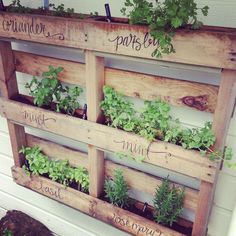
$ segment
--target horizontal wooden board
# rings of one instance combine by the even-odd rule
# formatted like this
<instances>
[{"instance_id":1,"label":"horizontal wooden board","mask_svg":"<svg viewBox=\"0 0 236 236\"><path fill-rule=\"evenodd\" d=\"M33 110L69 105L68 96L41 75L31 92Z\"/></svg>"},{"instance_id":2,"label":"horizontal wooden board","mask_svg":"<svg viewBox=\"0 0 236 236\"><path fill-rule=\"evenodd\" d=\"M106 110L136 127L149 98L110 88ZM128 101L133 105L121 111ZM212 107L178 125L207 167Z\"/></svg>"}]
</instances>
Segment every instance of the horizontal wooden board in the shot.
<instances>
[{"instance_id":1,"label":"horizontal wooden board","mask_svg":"<svg viewBox=\"0 0 236 236\"><path fill-rule=\"evenodd\" d=\"M137 135L129 133L102 125L61 114L49 111L21 103L0 98L0 114L11 121L37 128L70 138L82 142L95 146L102 150L105 150L117 153L122 153L128 155L132 154L132 156L136 158L143 156L145 162L165 168L199 179L200 179L210 182L214 182L216 168L217 164L201 156L199 152L186 150L178 146L161 141L151 142Z\"/></svg>"},{"instance_id":2,"label":"horizontal wooden board","mask_svg":"<svg viewBox=\"0 0 236 236\"><path fill-rule=\"evenodd\" d=\"M68 160L71 166L77 167L80 166L88 168L87 155L79 151L68 148L35 136L26 134L27 145L31 147L36 145L39 146L46 155L50 156L51 159L64 160ZM137 170L120 165L108 160L105 160L105 173L106 177L114 177L115 169L120 169L123 171L125 179L130 187L135 189L149 194L154 195L156 187L161 185L162 180L156 177L142 172ZM198 191L187 187L185 187L185 194L184 207L195 211L197 206L198 196Z\"/></svg>"},{"instance_id":3,"label":"horizontal wooden board","mask_svg":"<svg viewBox=\"0 0 236 236\"><path fill-rule=\"evenodd\" d=\"M70 148L59 145L53 142L49 141L27 134L26 136L27 146L31 147L36 146L34 145L39 146L46 155L53 159L55 158L58 160L68 160L71 166L75 167L79 167L80 166L85 168L88 169L88 163L87 156L86 154Z\"/></svg>"},{"instance_id":4,"label":"horizontal wooden board","mask_svg":"<svg viewBox=\"0 0 236 236\"><path fill-rule=\"evenodd\" d=\"M49 71L48 70L48 66L50 65L54 67L59 67L59 66L64 68L63 72L59 74L59 78L58 79L63 82L65 82L71 84L79 85L84 87L85 85L85 69L84 64L79 63L66 60L59 59L48 57L36 55L34 54L17 51L14 51L15 62L16 68L17 71L20 72L36 76L41 76L43 72Z\"/></svg>"},{"instance_id":5,"label":"horizontal wooden board","mask_svg":"<svg viewBox=\"0 0 236 236\"><path fill-rule=\"evenodd\" d=\"M218 87L216 86L192 82L177 80L168 78L121 70L117 69L105 68L105 84L112 87L117 91L122 93L127 96L139 98L146 100L150 100L161 99L175 106L187 106L202 111L214 112L216 106L218 91ZM61 81L73 84L85 85L85 66L84 64L52 58L18 51L14 51L17 71L37 76L42 74L42 72L47 71L48 65L52 65L55 67L62 66L65 72L63 72L59 78Z\"/></svg>"},{"instance_id":6,"label":"horizontal wooden board","mask_svg":"<svg viewBox=\"0 0 236 236\"><path fill-rule=\"evenodd\" d=\"M113 88L117 91L122 93L128 96L139 98L147 100L151 100L160 99L171 104L175 106L185 106L196 109L202 111L214 112L216 106L218 90L217 86L191 82L172 79L163 77L147 75L144 74L107 68L106 71L106 79L105 83Z\"/></svg>"},{"instance_id":7,"label":"horizontal wooden board","mask_svg":"<svg viewBox=\"0 0 236 236\"><path fill-rule=\"evenodd\" d=\"M14 167L12 170L14 180L19 184L42 194L77 209L93 217L115 226L120 229L130 233L134 235L138 235L142 236L147 235L147 232L153 232L153 236L177 236L184 235L177 232L155 223L144 218L134 214L128 211L115 207L110 204L98 199L92 197L88 195L70 188L66 188L62 185L54 182L42 177L36 177L34 176L30 177L26 175L22 169Z\"/></svg>"},{"instance_id":8,"label":"horizontal wooden board","mask_svg":"<svg viewBox=\"0 0 236 236\"><path fill-rule=\"evenodd\" d=\"M153 40L149 33L148 27L135 25L111 23L93 20L83 20L44 16L24 14L2 13L0 16L0 36L6 38L23 40L48 44L78 48L129 56L154 59L151 55L156 47L157 41ZM235 37L236 33L234 29L218 28L213 28L207 27L200 30L179 30L174 38L173 46L177 50L175 54L165 56L160 60L175 62L205 66L232 69L236 69L236 59L235 55L236 51Z\"/></svg>"}]
</instances>

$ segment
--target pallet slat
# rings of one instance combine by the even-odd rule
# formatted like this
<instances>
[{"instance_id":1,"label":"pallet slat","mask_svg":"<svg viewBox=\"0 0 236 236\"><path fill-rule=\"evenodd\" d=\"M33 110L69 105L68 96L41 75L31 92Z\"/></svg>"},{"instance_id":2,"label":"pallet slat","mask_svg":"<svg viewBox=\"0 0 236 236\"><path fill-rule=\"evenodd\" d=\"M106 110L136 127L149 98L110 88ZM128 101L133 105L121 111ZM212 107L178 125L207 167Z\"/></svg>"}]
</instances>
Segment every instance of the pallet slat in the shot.
<instances>
[{"instance_id":1,"label":"pallet slat","mask_svg":"<svg viewBox=\"0 0 236 236\"><path fill-rule=\"evenodd\" d=\"M1 13L0 18L0 36L8 38L12 38L34 42L85 49L122 55L154 59L151 55L156 47L157 42L150 37L148 27L134 25L110 23L92 20L82 20L54 17L25 14ZM175 54L165 56L160 60L182 63L207 66L212 67L234 69L236 68L235 51L236 53L236 43L235 30L232 29L218 28L218 30L209 27L201 30L179 30L174 38L174 48L177 50ZM21 31L21 25L27 26ZM35 31L30 30L31 25Z\"/></svg>"},{"instance_id":2,"label":"pallet slat","mask_svg":"<svg viewBox=\"0 0 236 236\"><path fill-rule=\"evenodd\" d=\"M172 105L194 108L201 111L214 112L216 105L218 90L217 86L192 82L178 80L134 72L109 68L105 68L105 84L110 86L127 96L139 98L146 100L162 99ZM55 67L61 66L64 68L64 72L60 75L59 80L72 84L78 84L85 87L85 66L84 64L52 58L23 52L14 51L17 71L37 76L42 74L42 72L47 71L48 65L52 65Z\"/></svg>"},{"instance_id":3,"label":"pallet slat","mask_svg":"<svg viewBox=\"0 0 236 236\"><path fill-rule=\"evenodd\" d=\"M16 182L21 185L44 195L48 197L56 200L79 210L93 217L103 221L112 225L133 235L138 235L143 236L147 235L148 231L150 235L157 236L184 236L182 234L160 225L122 209L115 207L110 204L98 199L75 190L70 188L66 188L62 185L49 180L42 177L31 177L27 176L21 168L16 168L12 168L13 177Z\"/></svg>"},{"instance_id":4,"label":"pallet slat","mask_svg":"<svg viewBox=\"0 0 236 236\"><path fill-rule=\"evenodd\" d=\"M87 154L82 153L77 150L72 150L71 148L65 147L49 141L27 134L26 136L27 142L27 146L33 147L35 145L41 147L43 152L52 159L59 160L68 160L71 166L76 167L80 166L88 169L88 159ZM117 169L122 169L125 179L130 187L140 191L145 192L151 195L154 195L155 190L157 186L158 186L162 183L161 179L134 169L118 164L108 160L105 160L105 177L114 177L114 171ZM185 191L184 207L195 211L197 206L198 198L198 191L187 187L186 186Z\"/></svg>"},{"instance_id":5,"label":"pallet slat","mask_svg":"<svg viewBox=\"0 0 236 236\"><path fill-rule=\"evenodd\" d=\"M145 139L136 135L95 123L64 115L42 109L2 98L0 98L0 114L5 117L15 122L44 130L95 146L100 149L118 153L131 154L135 157L145 156L145 162L165 168L196 178L204 180L208 182L214 182L215 170L217 164L201 156L198 152L186 150L178 146L160 141L151 143ZM67 124L65 128L64 124Z\"/></svg>"},{"instance_id":6,"label":"pallet slat","mask_svg":"<svg viewBox=\"0 0 236 236\"><path fill-rule=\"evenodd\" d=\"M35 76L41 76L43 72L49 71L48 70L48 66L51 65L54 67L58 67L60 66L64 68L64 72L60 73L58 79L63 82L69 83L70 84L79 85L85 87L85 68L84 64L79 63L71 61L53 58L51 57L42 56L34 54L17 51L13 51L15 59L16 71L28 74Z\"/></svg>"},{"instance_id":7,"label":"pallet slat","mask_svg":"<svg viewBox=\"0 0 236 236\"><path fill-rule=\"evenodd\" d=\"M80 166L85 168L88 169L88 165L87 156L86 154L70 148L66 147L63 146L50 141L39 138L32 135L26 134L26 140L27 146L32 147L36 145L37 146L41 147L44 153L52 159L56 158L58 160L68 160L70 165L74 167L78 167Z\"/></svg>"}]
</instances>

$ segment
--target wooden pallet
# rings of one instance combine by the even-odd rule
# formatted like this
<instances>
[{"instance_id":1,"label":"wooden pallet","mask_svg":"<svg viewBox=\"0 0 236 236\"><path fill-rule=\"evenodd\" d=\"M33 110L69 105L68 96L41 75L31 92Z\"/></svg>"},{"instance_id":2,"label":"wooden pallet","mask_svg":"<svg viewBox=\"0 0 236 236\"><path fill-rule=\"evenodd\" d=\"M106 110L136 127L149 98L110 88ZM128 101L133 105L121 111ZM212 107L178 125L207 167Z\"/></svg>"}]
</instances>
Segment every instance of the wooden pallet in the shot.
<instances>
[{"instance_id":1,"label":"wooden pallet","mask_svg":"<svg viewBox=\"0 0 236 236\"><path fill-rule=\"evenodd\" d=\"M214 114L213 129L217 139L214 149L223 149L235 98L236 62L236 30L216 27L206 27L199 31L184 30L178 31L173 43L178 53L163 57L164 61L183 63L221 68L222 70L220 86L207 85L203 83L197 83L109 68L104 67L104 56L93 51L150 59L155 43L151 40L146 26L132 26L122 23L108 23L94 19L79 20L54 17L23 14L1 13L0 18L0 35L9 41L0 41L0 114L7 119L15 163L13 170L13 177L17 183L70 206L134 235L183 235L178 232L174 231L136 215L118 208L98 199L103 191L104 177L113 176L115 169L120 168L124 170L125 178L131 188L153 194L156 187L161 184L161 179L150 175L104 159L104 151L130 153L137 157L141 155L145 156L145 162L174 171L201 181L200 190L195 190L187 187L185 193L184 207L193 211L196 215L193 225L192 236L204 236L207 230L207 226L219 168L217 164L201 157L198 152L186 150L178 146L164 142L158 141L151 143L136 135L102 125L102 115L99 104L103 97L102 88L105 84L113 87L127 96L150 100L159 98L175 106L182 106ZM33 75L38 75L47 70L48 65L61 66L65 69L60 79L65 82L86 87L88 110L88 121L49 111L18 102L12 99L19 95L15 72L17 71ZM25 175L21 168L25 158L18 152L22 145L32 146L38 144L46 154L57 159L67 159L72 166L82 166L88 169L90 178L90 196L41 177L29 177ZM12 50L10 41L15 39L61 46L85 49L85 64L31 54ZM30 135L25 133L24 126L34 127L78 141L88 144L88 153L85 154ZM135 38L144 43L140 46L135 43L128 43Z\"/></svg>"}]
</instances>

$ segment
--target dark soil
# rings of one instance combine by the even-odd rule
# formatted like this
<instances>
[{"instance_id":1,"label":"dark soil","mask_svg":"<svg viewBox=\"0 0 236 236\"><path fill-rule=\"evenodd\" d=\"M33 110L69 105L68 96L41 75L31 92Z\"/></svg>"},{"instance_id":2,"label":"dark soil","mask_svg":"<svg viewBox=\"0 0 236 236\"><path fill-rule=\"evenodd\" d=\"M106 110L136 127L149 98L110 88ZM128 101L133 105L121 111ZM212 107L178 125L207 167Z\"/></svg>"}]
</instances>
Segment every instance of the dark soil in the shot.
<instances>
[{"instance_id":1,"label":"dark soil","mask_svg":"<svg viewBox=\"0 0 236 236\"><path fill-rule=\"evenodd\" d=\"M38 221L23 213L19 211L14 210L12 211L8 211L6 215L0 220L0 235L2 236L6 235L21 236L54 236L48 228Z\"/></svg>"},{"instance_id":2,"label":"dark soil","mask_svg":"<svg viewBox=\"0 0 236 236\"><path fill-rule=\"evenodd\" d=\"M23 103L29 105L37 107L33 102L33 97L28 96L24 95L20 95L20 93L17 97L13 97L12 100ZM76 109L75 113L74 113L73 117L76 117L82 119L83 117L83 110L81 109ZM55 113L56 105L57 104L53 103L52 102L50 106L45 106L39 107L47 110L54 111ZM60 112L61 114L65 114L66 116L66 112Z\"/></svg>"},{"instance_id":3,"label":"dark soil","mask_svg":"<svg viewBox=\"0 0 236 236\"><path fill-rule=\"evenodd\" d=\"M148 204L147 206L144 212L143 210L144 204L142 203L141 209L140 207L141 203L136 201L135 199L131 199L129 208L124 208L124 210L126 210L140 216L152 221L155 221L153 215L153 213L152 209ZM164 225L164 226L181 233L187 236L191 236L192 234L192 227L187 227L177 224L179 223L174 223L171 227ZM103 195L100 199L109 203L109 200L104 196Z\"/></svg>"}]
</instances>

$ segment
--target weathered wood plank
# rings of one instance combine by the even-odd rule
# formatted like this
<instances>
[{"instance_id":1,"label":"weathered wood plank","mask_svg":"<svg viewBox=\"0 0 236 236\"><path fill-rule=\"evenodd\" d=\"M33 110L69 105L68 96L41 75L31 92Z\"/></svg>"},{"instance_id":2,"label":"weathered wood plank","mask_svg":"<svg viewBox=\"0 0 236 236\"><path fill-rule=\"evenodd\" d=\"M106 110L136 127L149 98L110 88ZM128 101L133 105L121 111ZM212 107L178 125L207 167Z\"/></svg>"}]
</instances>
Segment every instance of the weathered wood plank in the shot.
<instances>
[{"instance_id":1,"label":"weathered wood plank","mask_svg":"<svg viewBox=\"0 0 236 236\"><path fill-rule=\"evenodd\" d=\"M139 98L147 100L161 99L175 106L185 106L197 109L203 111L214 112L216 105L218 91L218 87L216 86L198 83L178 80L162 77L122 70L117 69L105 68L105 84L110 86L127 96ZM66 70L60 75L59 80L67 83L85 86L85 65L78 63L47 57L22 52L14 51L14 53L16 60L16 67L17 71L37 76L42 74L42 72L47 71L49 65L53 65L54 67L61 66Z\"/></svg>"},{"instance_id":2,"label":"weathered wood plank","mask_svg":"<svg viewBox=\"0 0 236 236\"><path fill-rule=\"evenodd\" d=\"M15 70L14 57L12 52L11 43L9 42L4 42L0 41L0 86L1 96L2 96L6 98L11 98L18 94L18 88L16 78ZM21 148L25 143L25 134L24 127L14 124L8 121L7 121L9 132L11 142L14 161L16 166L21 167L24 161L23 155L18 153Z\"/></svg>"},{"instance_id":3,"label":"weathered wood plank","mask_svg":"<svg viewBox=\"0 0 236 236\"><path fill-rule=\"evenodd\" d=\"M27 142L27 146L32 147L36 145L40 147L44 153L52 159L57 160L68 160L71 166L76 167L80 167L78 166L84 167L88 170L88 163L87 154L81 153L80 151L65 147L49 141L27 134L26 136ZM110 178L114 177L114 172L116 169L120 169L124 172L124 177L130 187L135 189L149 194L154 195L156 187L162 183L161 179L151 175L142 172L113 162L105 159L105 176ZM198 191L187 187L185 187L185 192L184 207L195 211L197 206L198 195ZM176 184L174 185L182 187Z\"/></svg>"},{"instance_id":4,"label":"weathered wood plank","mask_svg":"<svg viewBox=\"0 0 236 236\"><path fill-rule=\"evenodd\" d=\"M98 122L102 117L102 112L100 108L100 103L103 99L103 95L102 91L104 84L104 58L98 57L91 51L86 51L85 56L86 60L86 95L88 108L87 111L87 116L88 120L94 122ZM94 197L99 197L103 193L104 185L104 178L105 174L104 163L104 152L98 150L95 146L89 145L88 148L89 170L90 176L89 174L90 180L89 193Z\"/></svg>"},{"instance_id":5,"label":"weathered wood plank","mask_svg":"<svg viewBox=\"0 0 236 236\"><path fill-rule=\"evenodd\" d=\"M148 174L130 168L125 166L114 163L110 161L106 160L105 163L105 169L106 177L114 177L114 174L116 169L120 169L123 171L124 177L129 186L137 190L147 193L154 196L156 188L161 185L162 181L162 180L158 178ZM185 187L184 207L192 210L195 211L197 206L198 198L198 191L190 188ZM179 185L175 184L175 186L177 186L182 187Z\"/></svg>"},{"instance_id":6,"label":"weathered wood plank","mask_svg":"<svg viewBox=\"0 0 236 236\"><path fill-rule=\"evenodd\" d=\"M215 134L216 138L216 142L212 149L215 150L223 150L226 140L226 136L228 132L229 124L231 119L236 93L236 71L227 70L223 70L222 72L220 85L216 109L214 114L213 125L212 129ZM219 172L217 170L215 177L215 181L212 183L208 183L204 181L201 181L198 204L193 230L192 236L206 236L208 221L212 207L217 177Z\"/></svg>"},{"instance_id":7,"label":"weathered wood plank","mask_svg":"<svg viewBox=\"0 0 236 236\"><path fill-rule=\"evenodd\" d=\"M143 236L147 235L148 231L150 235L157 236L183 236L183 234L177 232L134 214L130 212L114 206L108 203L83 193L75 190L71 188L66 188L62 185L54 182L42 177L36 177L34 176L30 177L26 175L22 169L18 168L12 168L13 177L16 183L26 187L53 199L63 203L79 210L93 217L103 221L112 225L133 235L138 235Z\"/></svg>"},{"instance_id":8,"label":"weathered wood plank","mask_svg":"<svg viewBox=\"0 0 236 236\"><path fill-rule=\"evenodd\" d=\"M34 107L17 102L8 100L0 97L0 114L5 117L15 122L44 130L95 146L101 150L105 150L117 153L121 153L129 155L131 154L135 157L145 156L145 162L175 171L189 176L210 182L214 182L215 171L217 164L201 156L199 152L186 150L178 146L164 142L158 141L152 143L137 135L129 133L109 127L91 122L45 110L40 108Z\"/></svg>"},{"instance_id":9,"label":"weathered wood plank","mask_svg":"<svg viewBox=\"0 0 236 236\"><path fill-rule=\"evenodd\" d=\"M171 104L175 106L182 106L194 108L198 110L203 111L214 112L216 106L216 102L218 91L218 87L210 85L178 80L162 77L157 76L147 75L140 73L119 70L107 68L106 71L106 79L105 83L113 88L118 91L128 96L135 97L147 100L151 100L160 99Z\"/></svg>"},{"instance_id":10,"label":"weathered wood plank","mask_svg":"<svg viewBox=\"0 0 236 236\"><path fill-rule=\"evenodd\" d=\"M109 23L100 21L71 19L45 16L22 14L2 13L0 16L0 36L4 37L62 46L72 47L116 54L130 56L154 59L151 55L156 46L157 42L150 37L148 27L144 26L136 26L125 24ZM236 69L236 60L235 56L236 50L236 33L234 29L214 28L207 27L200 30L179 30L174 38L174 46L176 53L164 57L160 60L175 62L213 67L221 68Z\"/></svg>"},{"instance_id":11,"label":"weathered wood plank","mask_svg":"<svg viewBox=\"0 0 236 236\"><path fill-rule=\"evenodd\" d=\"M84 64L79 63L66 60L59 59L28 53L16 51L14 51L15 60L16 68L17 71L20 72L36 76L41 76L43 72L49 71L48 70L48 66L51 65L54 67L59 67L59 66L64 68L64 71L60 73L58 79L63 82L65 82L71 84L79 85L84 87L85 85L85 68Z\"/></svg>"},{"instance_id":12,"label":"weathered wood plank","mask_svg":"<svg viewBox=\"0 0 236 236\"><path fill-rule=\"evenodd\" d=\"M68 160L70 165L74 167L78 167L80 166L85 168L88 169L88 164L87 155L84 153L77 151L79 150L74 150L70 148L66 147L63 146L47 140L36 137L32 135L26 134L26 136L27 146L31 147L35 146L35 145L40 147L42 149L43 153L50 157L50 158L58 160Z\"/></svg>"}]
</instances>

